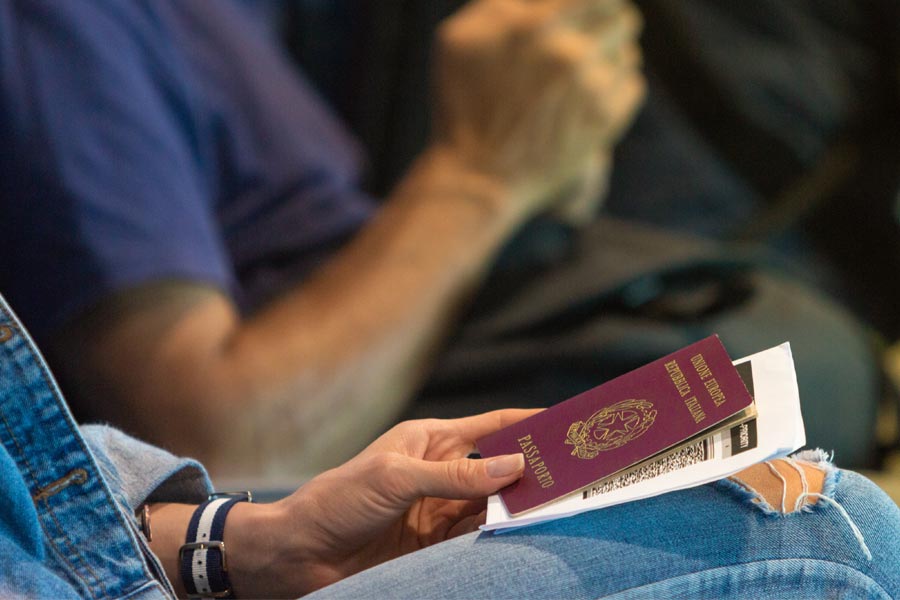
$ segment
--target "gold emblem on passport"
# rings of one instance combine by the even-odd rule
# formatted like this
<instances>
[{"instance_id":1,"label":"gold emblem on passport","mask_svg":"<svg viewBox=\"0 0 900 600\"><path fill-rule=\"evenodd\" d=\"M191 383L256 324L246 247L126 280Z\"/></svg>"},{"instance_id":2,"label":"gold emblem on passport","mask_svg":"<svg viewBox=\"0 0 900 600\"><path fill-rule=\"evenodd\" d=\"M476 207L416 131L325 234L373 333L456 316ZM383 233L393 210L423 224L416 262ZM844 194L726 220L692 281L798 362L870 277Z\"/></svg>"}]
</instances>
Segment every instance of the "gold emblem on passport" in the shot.
<instances>
[{"instance_id":1,"label":"gold emblem on passport","mask_svg":"<svg viewBox=\"0 0 900 600\"><path fill-rule=\"evenodd\" d=\"M629 399L617 403L597 411L586 421L577 421L569 427L565 444L576 446L570 454L583 459L593 459L601 452L618 448L641 436L654 424L657 413L650 401L638 399Z\"/></svg>"}]
</instances>

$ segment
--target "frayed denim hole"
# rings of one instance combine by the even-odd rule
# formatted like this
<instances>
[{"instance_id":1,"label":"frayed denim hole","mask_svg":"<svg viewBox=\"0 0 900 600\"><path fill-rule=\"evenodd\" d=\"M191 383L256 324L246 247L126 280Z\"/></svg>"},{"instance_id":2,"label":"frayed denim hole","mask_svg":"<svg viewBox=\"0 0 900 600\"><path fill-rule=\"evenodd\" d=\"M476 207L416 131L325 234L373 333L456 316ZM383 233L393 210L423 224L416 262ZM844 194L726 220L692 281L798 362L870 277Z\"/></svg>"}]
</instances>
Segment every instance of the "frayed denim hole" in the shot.
<instances>
[{"instance_id":1,"label":"frayed denim hole","mask_svg":"<svg viewBox=\"0 0 900 600\"><path fill-rule=\"evenodd\" d=\"M764 515L773 517L786 516L771 506L765 499L751 487L736 477L733 476L728 478L717 481L714 485L730 495L734 496L743 503L751 506L758 510Z\"/></svg>"},{"instance_id":2,"label":"frayed denim hole","mask_svg":"<svg viewBox=\"0 0 900 600\"><path fill-rule=\"evenodd\" d=\"M820 448L815 449L805 450L793 454L791 458L798 462L808 464L824 471L825 475L821 495L833 498L836 488L842 476L842 472L833 465L833 455ZM807 504L803 506L811 506Z\"/></svg>"},{"instance_id":3,"label":"frayed denim hole","mask_svg":"<svg viewBox=\"0 0 900 600\"><path fill-rule=\"evenodd\" d=\"M824 475L821 492L804 491L796 500L800 507L797 511L792 507L784 512L773 508L764 497L736 476L716 482L717 486L742 501L753 506L766 516L787 518L796 515L803 515L822 510L834 509L838 512L850 529L867 561L873 560L873 556L865 541L864 536L843 506L834 499L836 487L841 478L841 471L835 468L826 452L818 449L799 453L791 457L783 459L794 467L799 469L798 464L805 464L823 471ZM817 498L816 504L810 504L806 501L810 498Z\"/></svg>"},{"instance_id":4,"label":"frayed denim hole","mask_svg":"<svg viewBox=\"0 0 900 600\"><path fill-rule=\"evenodd\" d=\"M803 469L799 465L804 464L822 471L824 475L822 489L819 493L812 493L806 488L798 497L805 499L796 510L794 505L789 506L785 505L783 512L780 506L774 506L752 486L737 475L721 480L716 483L730 494L751 505L767 516L788 517L797 514L813 512L821 503L811 504L807 501L811 498L833 497L835 489L840 477L840 472L831 462L831 456L822 449L813 449L799 452L792 456L773 459L789 464L800 473ZM784 481L783 476L775 473L770 461L766 461L775 476ZM805 481L805 477L801 474L801 480ZM783 499L785 491L781 491Z\"/></svg>"}]
</instances>

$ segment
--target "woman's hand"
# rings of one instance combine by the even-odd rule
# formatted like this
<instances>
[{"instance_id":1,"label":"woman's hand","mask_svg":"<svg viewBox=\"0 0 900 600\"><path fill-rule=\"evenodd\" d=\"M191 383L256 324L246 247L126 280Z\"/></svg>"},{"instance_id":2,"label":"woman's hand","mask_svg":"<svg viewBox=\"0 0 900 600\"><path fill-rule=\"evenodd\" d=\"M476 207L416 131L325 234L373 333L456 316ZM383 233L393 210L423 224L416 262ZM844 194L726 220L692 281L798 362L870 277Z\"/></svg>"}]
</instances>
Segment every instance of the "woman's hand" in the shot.
<instances>
[{"instance_id":1,"label":"woman's hand","mask_svg":"<svg viewBox=\"0 0 900 600\"><path fill-rule=\"evenodd\" d=\"M232 510L226 530L233 584L238 595L294 596L317 589L372 566L441 541L476 530L484 520L487 496L516 481L523 474L524 462L522 454L484 459L468 459L477 439L539 411L508 409L455 420L425 420L404 422L391 429L350 461L313 479L288 498L272 505L238 505Z\"/></svg>"}]
</instances>

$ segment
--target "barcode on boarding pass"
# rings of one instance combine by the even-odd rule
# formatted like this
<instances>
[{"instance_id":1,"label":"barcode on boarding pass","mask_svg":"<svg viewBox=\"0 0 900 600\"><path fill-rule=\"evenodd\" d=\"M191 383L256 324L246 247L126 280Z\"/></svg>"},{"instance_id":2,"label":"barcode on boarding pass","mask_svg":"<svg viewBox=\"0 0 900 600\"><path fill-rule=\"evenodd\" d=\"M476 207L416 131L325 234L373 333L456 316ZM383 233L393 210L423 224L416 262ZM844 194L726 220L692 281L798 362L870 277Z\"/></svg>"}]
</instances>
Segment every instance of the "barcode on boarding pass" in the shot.
<instances>
[{"instance_id":1,"label":"barcode on boarding pass","mask_svg":"<svg viewBox=\"0 0 900 600\"><path fill-rule=\"evenodd\" d=\"M608 478L583 490L582 499L584 500L619 489L695 464L708 460L723 459L756 447L757 441L756 419L732 427L729 431L720 431L665 455L653 461L622 474Z\"/></svg>"}]
</instances>

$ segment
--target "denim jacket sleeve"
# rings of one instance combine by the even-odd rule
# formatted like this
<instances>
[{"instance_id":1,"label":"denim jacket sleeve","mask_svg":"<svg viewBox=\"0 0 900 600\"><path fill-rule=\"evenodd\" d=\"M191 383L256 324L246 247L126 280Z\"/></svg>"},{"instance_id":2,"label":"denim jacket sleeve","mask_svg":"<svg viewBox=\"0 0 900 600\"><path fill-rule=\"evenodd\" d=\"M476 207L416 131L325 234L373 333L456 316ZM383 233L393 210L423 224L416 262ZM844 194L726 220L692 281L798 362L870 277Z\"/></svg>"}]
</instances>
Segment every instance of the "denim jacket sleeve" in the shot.
<instances>
[{"instance_id":1,"label":"denim jacket sleeve","mask_svg":"<svg viewBox=\"0 0 900 600\"><path fill-rule=\"evenodd\" d=\"M104 476L121 505L135 509L145 502L167 502L202 503L212 491L212 484L203 466L193 459L179 458L161 449L137 440L114 428L102 425L87 425L81 427L82 435L90 447Z\"/></svg>"}]
</instances>

